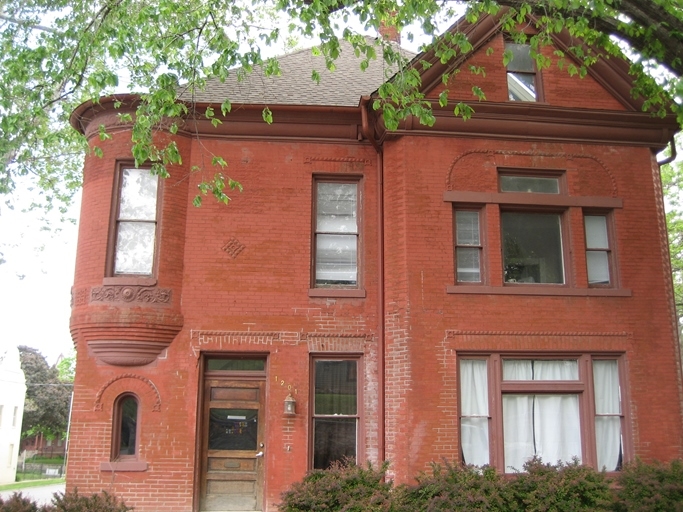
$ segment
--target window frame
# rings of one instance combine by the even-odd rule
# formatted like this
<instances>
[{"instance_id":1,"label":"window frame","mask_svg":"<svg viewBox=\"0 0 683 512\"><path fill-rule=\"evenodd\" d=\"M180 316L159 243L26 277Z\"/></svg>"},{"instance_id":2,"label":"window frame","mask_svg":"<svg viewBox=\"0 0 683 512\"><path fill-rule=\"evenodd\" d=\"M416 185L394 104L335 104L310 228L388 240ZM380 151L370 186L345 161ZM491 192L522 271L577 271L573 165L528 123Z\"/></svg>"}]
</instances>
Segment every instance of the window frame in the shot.
<instances>
[{"instance_id":1,"label":"window frame","mask_svg":"<svg viewBox=\"0 0 683 512\"><path fill-rule=\"evenodd\" d=\"M105 283L110 282L117 283L126 282L146 284L156 284L156 278L158 270L161 234L161 220L163 193L163 180L157 177L157 191L155 213L155 220L146 222L153 222L155 226L154 247L152 259L152 271L148 274L141 274L115 273L118 233L121 221L119 219L123 180L123 171L130 169L152 171L150 166L137 166L131 161L118 161L115 168L112 196L105 273Z\"/></svg>"},{"instance_id":2,"label":"window frame","mask_svg":"<svg viewBox=\"0 0 683 512\"><path fill-rule=\"evenodd\" d=\"M559 181L559 193L527 192L502 192L499 178L494 192L480 192L453 190L444 191L443 200L450 203L453 212L459 209L481 209L487 217L485 230L498 229L498 233L490 234L483 241L483 259L487 264L483 278L487 283L473 283L457 282L456 261L453 265L454 273L451 284L446 284L446 293L451 294L481 294L557 296L595 296L632 297L632 290L621 287L617 266L616 243L612 245L613 286L589 286L585 283L576 281L575 264L582 265L581 258L585 258L585 253L577 256L573 246L580 242L576 236L583 236L571 228L577 215L581 215L580 210L589 211L610 212L610 241L616 241L613 211L623 208L623 199L619 197L569 195L565 169L537 169L525 167L497 167L497 176L557 177ZM503 252L501 224L501 213L506 211L539 212L561 212L563 254L564 284L541 283L506 283L504 279ZM501 271L500 276L494 275L500 258ZM454 238L451 246L456 247Z\"/></svg>"},{"instance_id":3,"label":"window frame","mask_svg":"<svg viewBox=\"0 0 683 512\"><path fill-rule=\"evenodd\" d=\"M616 361L619 383L620 405L621 457L620 466L634 458L630 421L628 408L629 398L626 355L622 353L588 352L506 352L458 351L456 355L457 360L458 412L458 440L461 463L465 464L462 440L462 388L460 380L461 364L462 360L486 360L487 372L489 455L489 463L496 468L499 473L505 473L505 449L502 396L506 394L511 395L578 395L581 439L581 463L595 468L597 464L597 452L595 418L600 415L596 413L595 398L595 387L593 375L593 362L600 360ZM515 381L503 381L503 360L516 360L552 360L573 359L577 361L578 369L578 380ZM554 463L557 461L543 461L547 463Z\"/></svg>"},{"instance_id":4,"label":"window frame","mask_svg":"<svg viewBox=\"0 0 683 512\"><path fill-rule=\"evenodd\" d=\"M486 221L485 208L481 205L471 205L453 204L453 235L454 257L454 274L456 286L481 286L487 284L487 268L486 253L485 249L486 245ZM462 281L458 280L458 248L463 248L467 249L476 248L479 250L479 272L480 276L479 281ZM457 216L458 212L474 212L478 214L479 241L479 245L458 244Z\"/></svg>"},{"instance_id":5,"label":"window frame","mask_svg":"<svg viewBox=\"0 0 683 512\"><path fill-rule=\"evenodd\" d=\"M309 373L310 379L309 387L310 391L309 424L309 455L308 466L309 470L314 470L315 452L315 420L318 418L355 418L356 430L356 434L355 461L364 460L365 456L364 431L363 427L364 409L364 401L363 392L364 386L362 354L331 354L312 354L310 360L310 369ZM354 361L356 364L356 415L350 415L335 414L329 415L317 415L315 409L315 398L316 388L315 384L316 376L316 362L320 361Z\"/></svg>"},{"instance_id":6,"label":"window frame","mask_svg":"<svg viewBox=\"0 0 683 512\"><path fill-rule=\"evenodd\" d=\"M312 181L311 206L311 240L310 244L311 250L310 261L311 261L309 290L308 295L314 297L364 298L366 294L363 284L364 280L363 261L363 233L364 229L363 216L363 175L340 175L314 174ZM356 285L337 284L331 285L316 285L316 273L317 235L324 233L317 231L318 183L349 184L356 184L356 192Z\"/></svg>"},{"instance_id":7,"label":"window frame","mask_svg":"<svg viewBox=\"0 0 683 512\"><path fill-rule=\"evenodd\" d=\"M586 278L589 288L619 288L616 256L615 245L615 232L613 215L613 211L609 210L605 210L583 209L582 213L584 234L585 252ZM606 234L608 247L607 249L589 249L588 246L587 234L585 221L587 217L605 217ZM608 265L609 279L609 283L590 283L588 276L588 252L606 252Z\"/></svg>"},{"instance_id":8,"label":"window frame","mask_svg":"<svg viewBox=\"0 0 683 512\"><path fill-rule=\"evenodd\" d=\"M110 460L113 462L138 461L140 457L141 413L141 402L138 396L132 392L125 392L116 397L113 406L112 424L111 447L111 453ZM135 444L134 448L135 450L133 454L120 454L123 413L123 403L130 398L135 399L136 407Z\"/></svg>"},{"instance_id":9,"label":"window frame","mask_svg":"<svg viewBox=\"0 0 683 512\"><path fill-rule=\"evenodd\" d=\"M520 43L514 41L508 38L504 38L504 51L508 50L507 45L512 44L520 46L525 46L529 48L529 57L532 63L532 71L510 71L507 65L505 66L506 70L506 87L508 92L507 97L507 101L513 103L531 104L532 103L542 103L545 101L541 76L541 71L538 67L535 59L531 55L532 48L528 42ZM512 73L528 76L532 76L535 89L535 98L533 101L515 100L510 99L509 84L509 80L508 76Z\"/></svg>"}]
</instances>

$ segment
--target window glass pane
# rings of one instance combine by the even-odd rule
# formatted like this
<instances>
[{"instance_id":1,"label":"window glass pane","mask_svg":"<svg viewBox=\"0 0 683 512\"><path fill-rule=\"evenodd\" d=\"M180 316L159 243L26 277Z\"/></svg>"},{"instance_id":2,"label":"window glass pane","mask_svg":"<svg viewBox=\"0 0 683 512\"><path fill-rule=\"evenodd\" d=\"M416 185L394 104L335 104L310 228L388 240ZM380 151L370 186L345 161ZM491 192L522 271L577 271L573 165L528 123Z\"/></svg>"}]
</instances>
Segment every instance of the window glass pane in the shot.
<instances>
[{"instance_id":1,"label":"window glass pane","mask_svg":"<svg viewBox=\"0 0 683 512\"><path fill-rule=\"evenodd\" d=\"M118 226L118 233L116 249L115 265L114 274L144 274L148 275L152 273L154 252L156 224L149 222L121 222Z\"/></svg>"},{"instance_id":2,"label":"window glass pane","mask_svg":"<svg viewBox=\"0 0 683 512\"><path fill-rule=\"evenodd\" d=\"M608 253L605 251L587 251L586 256L588 279L589 284L610 284L609 260Z\"/></svg>"},{"instance_id":3,"label":"window glass pane","mask_svg":"<svg viewBox=\"0 0 683 512\"><path fill-rule=\"evenodd\" d=\"M597 470L614 471L620 469L622 458L621 428L621 419L617 416L596 416L595 421L595 429L597 456Z\"/></svg>"},{"instance_id":4,"label":"window glass pane","mask_svg":"<svg viewBox=\"0 0 683 512\"><path fill-rule=\"evenodd\" d=\"M257 446L258 418L258 410L252 409L241 409L211 408L209 414L209 423L208 446L209 450L256 450Z\"/></svg>"},{"instance_id":5,"label":"window glass pane","mask_svg":"<svg viewBox=\"0 0 683 512\"><path fill-rule=\"evenodd\" d=\"M463 458L466 463L480 466L490 464L489 446L488 415L488 395L487 364L486 360L460 360L461 412L461 443Z\"/></svg>"},{"instance_id":6,"label":"window glass pane","mask_svg":"<svg viewBox=\"0 0 683 512\"><path fill-rule=\"evenodd\" d=\"M210 370L246 371L265 371L265 359L209 359L207 362L207 369Z\"/></svg>"},{"instance_id":7,"label":"window glass pane","mask_svg":"<svg viewBox=\"0 0 683 512\"><path fill-rule=\"evenodd\" d=\"M607 231L606 218L605 216L584 216L586 239L586 247L589 249L609 249L609 244Z\"/></svg>"},{"instance_id":8,"label":"window glass pane","mask_svg":"<svg viewBox=\"0 0 683 512\"><path fill-rule=\"evenodd\" d=\"M472 248L458 247L456 252L457 254L457 278L458 282L481 282L480 269L480 250L477 248Z\"/></svg>"},{"instance_id":9,"label":"window glass pane","mask_svg":"<svg viewBox=\"0 0 683 512\"><path fill-rule=\"evenodd\" d=\"M323 361L317 360L315 364L315 415L355 415L357 411L357 362L352 360L338 361Z\"/></svg>"},{"instance_id":10,"label":"window glass pane","mask_svg":"<svg viewBox=\"0 0 683 512\"><path fill-rule=\"evenodd\" d=\"M508 91L509 101L535 102L537 98L535 88L535 75L531 74L507 72Z\"/></svg>"},{"instance_id":11,"label":"window glass pane","mask_svg":"<svg viewBox=\"0 0 683 512\"><path fill-rule=\"evenodd\" d=\"M544 177L524 176L500 175L500 183L501 191L506 192L548 193L549 194L559 194L559 178Z\"/></svg>"},{"instance_id":12,"label":"window glass pane","mask_svg":"<svg viewBox=\"0 0 683 512\"><path fill-rule=\"evenodd\" d=\"M479 212L463 211L456 211L456 225L457 245L480 245Z\"/></svg>"},{"instance_id":13,"label":"window glass pane","mask_svg":"<svg viewBox=\"0 0 683 512\"><path fill-rule=\"evenodd\" d=\"M620 414L620 395L618 369L616 360L593 360L593 373L595 393L595 400L596 414Z\"/></svg>"},{"instance_id":14,"label":"window glass pane","mask_svg":"<svg viewBox=\"0 0 683 512\"><path fill-rule=\"evenodd\" d=\"M506 68L510 71L534 72L534 65L530 50L531 50L530 45L525 44L506 43L505 46L506 51L512 52L512 58Z\"/></svg>"},{"instance_id":15,"label":"window glass pane","mask_svg":"<svg viewBox=\"0 0 683 512\"><path fill-rule=\"evenodd\" d=\"M505 471L523 470L523 464L533 456L538 456L545 462L554 463L558 461L569 462L576 456L581 461L581 436L578 395L503 395L503 415Z\"/></svg>"},{"instance_id":16,"label":"window glass pane","mask_svg":"<svg viewBox=\"0 0 683 512\"><path fill-rule=\"evenodd\" d=\"M149 169L123 169L122 174L119 215L119 220L156 220L156 208L158 177L150 174Z\"/></svg>"},{"instance_id":17,"label":"window glass pane","mask_svg":"<svg viewBox=\"0 0 683 512\"><path fill-rule=\"evenodd\" d=\"M503 362L503 380L508 381L533 380L553 381L558 380L578 380L578 361L574 359L568 360L528 360L506 359Z\"/></svg>"},{"instance_id":18,"label":"window glass pane","mask_svg":"<svg viewBox=\"0 0 683 512\"><path fill-rule=\"evenodd\" d=\"M317 202L316 206L317 220L316 231L323 232L346 233L357 233L357 184L327 183L317 183Z\"/></svg>"},{"instance_id":19,"label":"window glass pane","mask_svg":"<svg viewBox=\"0 0 683 512\"><path fill-rule=\"evenodd\" d=\"M135 398L130 396L123 399L120 404L120 415L121 419L120 430L120 438L119 455L134 455L136 452L136 442L137 420L138 403Z\"/></svg>"},{"instance_id":20,"label":"window glass pane","mask_svg":"<svg viewBox=\"0 0 683 512\"><path fill-rule=\"evenodd\" d=\"M357 284L357 235L340 235L318 234L316 238L316 284L330 284L353 285Z\"/></svg>"},{"instance_id":21,"label":"window glass pane","mask_svg":"<svg viewBox=\"0 0 683 512\"><path fill-rule=\"evenodd\" d=\"M503 212L501 216L503 234L504 276L505 282L532 283L551 283L560 284L564 283L564 275L560 218L557 214Z\"/></svg>"},{"instance_id":22,"label":"window glass pane","mask_svg":"<svg viewBox=\"0 0 683 512\"><path fill-rule=\"evenodd\" d=\"M327 469L332 462L341 460L347 457L356 458L357 418L327 418L315 418L313 426L314 432L314 456L313 465L314 469Z\"/></svg>"}]
</instances>

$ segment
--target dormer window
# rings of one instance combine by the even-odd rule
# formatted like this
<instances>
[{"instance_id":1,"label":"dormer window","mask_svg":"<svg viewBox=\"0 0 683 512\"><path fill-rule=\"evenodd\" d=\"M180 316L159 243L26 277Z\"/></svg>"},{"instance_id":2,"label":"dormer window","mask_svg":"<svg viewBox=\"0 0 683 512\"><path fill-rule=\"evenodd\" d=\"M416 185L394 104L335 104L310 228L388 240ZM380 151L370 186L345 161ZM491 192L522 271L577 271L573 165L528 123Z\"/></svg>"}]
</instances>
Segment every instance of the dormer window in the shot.
<instances>
[{"instance_id":1,"label":"dormer window","mask_svg":"<svg viewBox=\"0 0 683 512\"><path fill-rule=\"evenodd\" d=\"M507 66L508 97L510 101L533 102L538 101L538 93L536 79L536 69L533 58L531 56L531 47L527 44L521 44L505 42L505 50L508 55L509 59Z\"/></svg>"}]
</instances>

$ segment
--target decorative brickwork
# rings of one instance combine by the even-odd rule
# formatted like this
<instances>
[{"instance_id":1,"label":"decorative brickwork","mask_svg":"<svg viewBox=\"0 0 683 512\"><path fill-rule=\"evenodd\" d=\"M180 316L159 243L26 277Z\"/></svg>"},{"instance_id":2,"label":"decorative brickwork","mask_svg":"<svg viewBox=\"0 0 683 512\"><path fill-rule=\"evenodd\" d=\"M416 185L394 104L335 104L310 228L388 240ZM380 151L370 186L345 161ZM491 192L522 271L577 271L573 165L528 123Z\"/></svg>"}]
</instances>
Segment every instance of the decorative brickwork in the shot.
<instances>
[{"instance_id":1,"label":"decorative brickwork","mask_svg":"<svg viewBox=\"0 0 683 512\"><path fill-rule=\"evenodd\" d=\"M110 303L115 302L135 303L158 304L169 304L171 301L172 289L152 288L144 286L105 286L101 287L94 287L91 289L90 302L106 302Z\"/></svg>"},{"instance_id":2,"label":"decorative brickwork","mask_svg":"<svg viewBox=\"0 0 683 512\"><path fill-rule=\"evenodd\" d=\"M102 411L102 396L104 393L113 383L123 379L136 379L146 384L152 391L156 397L156 400L152 410L155 412L161 412L161 396L155 384L148 378L137 374L126 373L118 375L107 382L101 387L97 394L93 408L94 411Z\"/></svg>"},{"instance_id":3,"label":"decorative brickwork","mask_svg":"<svg viewBox=\"0 0 683 512\"><path fill-rule=\"evenodd\" d=\"M222 247L222 250L226 252L233 260L246 248L240 241L233 237Z\"/></svg>"}]
</instances>

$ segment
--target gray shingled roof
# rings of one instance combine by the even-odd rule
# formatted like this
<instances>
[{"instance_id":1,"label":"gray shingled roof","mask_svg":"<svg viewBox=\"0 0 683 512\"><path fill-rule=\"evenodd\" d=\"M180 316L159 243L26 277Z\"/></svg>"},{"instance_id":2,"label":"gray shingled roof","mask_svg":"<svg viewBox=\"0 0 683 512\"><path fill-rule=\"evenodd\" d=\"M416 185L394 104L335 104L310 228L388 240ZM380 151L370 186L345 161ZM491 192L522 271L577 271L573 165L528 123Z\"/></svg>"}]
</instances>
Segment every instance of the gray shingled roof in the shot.
<instances>
[{"instance_id":1,"label":"gray shingled roof","mask_svg":"<svg viewBox=\"0 0 683 512\"><path fill-rule=\"evenodd\" d=\"M278 77L265 77L261 69L257 68L243 80L239 81L236 72L231 73L224 83L217 79L208 80L205 90L195 93L194 101L201 103L221 103L227 98L233 103L247 104L339 106L358 106L361 96L371 94L385 81L393 75L380 53L381 48L377 47L378 54L377 59L373 59L365 71L360 70L361 59L355 56L351 43L341 40L341 53L335 62L336 70L332 72L328 71L323 57L313 55L311 48L297 51L278 58L282 74ZM321 79L319 84L312 80L313 70L320 72ZM409 60L415 55L404 50L404 54ZM189 99L188 94L183 94L181 99ZM373 42L373 38L367 37L368 42Z\"/></svg>"}]
</instances>

